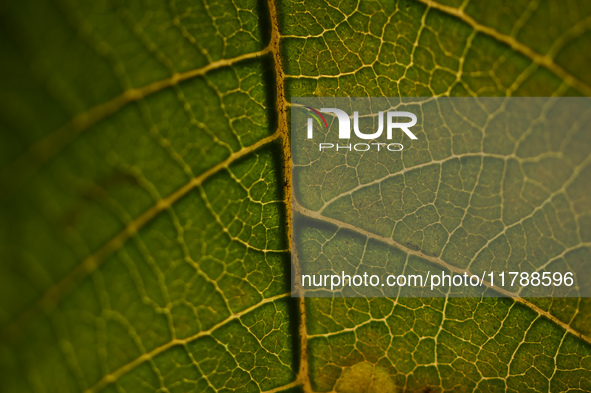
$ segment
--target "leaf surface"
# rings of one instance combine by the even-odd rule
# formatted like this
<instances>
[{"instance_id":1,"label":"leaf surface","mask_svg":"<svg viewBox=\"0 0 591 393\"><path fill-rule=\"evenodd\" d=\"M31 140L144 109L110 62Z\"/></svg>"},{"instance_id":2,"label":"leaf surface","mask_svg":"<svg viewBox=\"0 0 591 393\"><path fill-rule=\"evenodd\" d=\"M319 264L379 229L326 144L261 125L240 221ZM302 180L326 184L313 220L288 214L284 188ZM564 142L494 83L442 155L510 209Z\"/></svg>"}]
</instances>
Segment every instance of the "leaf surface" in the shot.
<instances>
[{"instance_id":1,"label":"leaf surface","mask_svg":"<svg viewBox=\"0 0 591 393\"><path fill-rule=\"evenodd\" d=\"M419 391L591 391L591 302L585 298L553 299L295 299L290 297L289 188L288 102L295 96L590 96L590 2L508 1L497 2L422 1L286 1L134 2L130 1L22 0L0 4L2 60L0 90L0 181L2 185L0 265L1 390L7 392L174 392ZM404 151L400 160L358 167L366 178L330 197L334 203L354 203L371 212L363 193L368 182L391 187L394 210L385 212L391 226L368 229L374 236L393 229L392 244L375 243L386 252L406 256L409 251L396 245L410 243L456 265L480 255L502 259L509 248L514 258L590 260L589 135L575 130L566 136L529 134L494 136L478 133L431 136L429 151ZM369 224L346 216L344 223Z\"/></svg>"}]
</instances>

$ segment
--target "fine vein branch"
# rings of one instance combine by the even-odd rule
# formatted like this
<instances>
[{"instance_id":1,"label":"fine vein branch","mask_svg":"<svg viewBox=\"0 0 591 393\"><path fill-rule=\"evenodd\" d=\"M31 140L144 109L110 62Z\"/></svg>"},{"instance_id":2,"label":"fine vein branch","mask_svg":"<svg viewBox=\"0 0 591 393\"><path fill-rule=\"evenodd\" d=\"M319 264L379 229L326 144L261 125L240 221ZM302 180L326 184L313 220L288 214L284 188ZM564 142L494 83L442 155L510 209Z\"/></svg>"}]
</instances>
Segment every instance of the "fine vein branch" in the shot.
<instances>
[{"instance_id":1,"label":"fine vein branch","mask_svg":"<svg viewBox=\"0 0 591 393\"><path fill-rule=\"evenodd\" d=\"M456 17L469 25L476 31L486 35L508 46L517 52L528 58L536 64L543 66L562 79L567 84L578 90L586 96L591 96L591 86L582 81L557 64L551 56L547 55L542 55L526 45L520 42L512 36L504 34L493 28L481 24L461 9L456 8L444 5L432 0L417 0L431 8L435 9L446 14Z\"/></svg>"},{"instance_id":2,"label":"fine vein branch","mask_svg":"<svg viewBox=\"0 0 591 393\"><path fill-rule=\"evenodd\" d=\"M203 184L208 178L222 170L228 168L231 164L261 147L281 137L281 133L277 132L261 140L254 144L232 154L223 161L201 174L193 178L187 183L167 197L157 202L138 217L126 225L124 229L107 242L97 251L83 260L80 264L53 286L48 289L35 303L23 312L9 325L2 331L1 335L3 339L18 337L24 325L34 318L38 312L50 313L64 296L70 292L86 277L96 270L106 258L119 249L142 228L159 214L164 211L171 208L174 203L193 189Z\"/></svg>"},{"instance_id":3,"label":"fine vein branch","mask_svg":"<svg viewBox=\"0 0 591 393\"><path fill-rule=\"evenodd\" d=\"M17 189L28 181L42 165L52 159L80 134L104 119L116 113L128 104L138 101L164 89L177 85L181 82L202 76L214 70L235 65L238 62L259 57L269 53L269 46L263 50L213 62L203 67L172 75L168 78L156 81L142 87L128 90L110 100L74 117L70 122L42 139L29 148L26 152L0 171L0 184L7 188L2 198L9 196Z\"/></svg>"},{"instance_id":4,"label":"fine vein branch","mask_svg":"<svg viewBox=\"0 0 591 393\"><path fill-rule=\"evenodd\" d=\"M300 214L314 219L332 224L339 228L347 229L355 232L367 237L395 247L407 253L427 260L452 272L459 274L467 273L471 275L467 270L458 268L446 262L440 258L430 256L405 246L390 238L384 237L339 220L322 215L319 213L305 208L294 201L294 208ZM504 296L510 297L519 303L524 305L550 320L557 325L561 327L566 331L591 345L591 337L579 332L553 315L527 300L498 287L492 287L489 282L483 280L483 284L488 288Z\"/></svg>"}]
</instances>

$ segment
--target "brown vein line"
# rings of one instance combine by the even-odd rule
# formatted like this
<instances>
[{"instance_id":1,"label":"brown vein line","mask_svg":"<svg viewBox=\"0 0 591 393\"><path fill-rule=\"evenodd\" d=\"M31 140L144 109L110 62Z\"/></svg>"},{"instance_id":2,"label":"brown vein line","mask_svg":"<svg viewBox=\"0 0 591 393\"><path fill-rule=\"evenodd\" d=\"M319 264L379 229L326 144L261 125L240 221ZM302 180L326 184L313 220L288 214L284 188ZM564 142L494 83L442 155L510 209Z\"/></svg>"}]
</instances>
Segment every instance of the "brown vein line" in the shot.
<instances>
[{"instance_id":1,"label":"brown vein line","mask_svg":"<svg viewBox=\"0 0 591 393\"><path fill-rule=\"evenodd\" d=\"M56 155L82 132L131 103L142 99L150 95L184 81L204 75L211 71L236 64L241 61L262 56L268 53L268 47L263 50L213 62L203 67L180 73L174 74L168 78L153 82L145 86L128 90L118 96L83 113L76 116L68 123L49 135L37 142L24 153L3 169L0 175L0 183L5 188L4 199L11 195L13 191L27 182L43 164Z\"/></svg>"},{"instance_id":2,"label":"brown vein line","mask_svg":"<svg viewBox=\"0 0 591 393\"><path fill-rule=\"evenodd\" d=\"M46 291L35 303L24 311L2 331L0 337L4 340L14 339L21 333L25 324L32 319L40 311L48 314L58 303L61 299L86 277L98 268L103 261L137 233L144 226L160 213L169 208L177 201L193 189L199 186L211 176L224 169L237 160L265 145L279 138L281 134L278 131L250 146L244 148L237 152L231 154L228 158L209 169L200 175L193 178L187 183L167 197L162 199L152 206L138 217L128 224L125 228L106 243L97 251L88 257L57 283Z\"/></svg>"},{"instance_id":3,"label":"brown vein line","mask_svg":"<svg viewBox=\"0 0 591 393\"><path fill-rule=\"evenodd\" d=\"M461 20L471 26L475 30L493 38L525 56L537 64L543 66L561 78L564 82L578 90L587 96L591 96L591 87L584 82L580 80L556 63L554 61L552 57L538 53L526 45L518 41L514 37L502 33L490 27L481 24L462 10L441 4L432 0L415 0L429 7L455 17Z\"/></svg>"},{"instance_id":4,"label":"brown vein line","mask_svg":"<svg viewBox=\"0 0 591 393\"><path fill-rule=\"evenodd\" d=\"M335 225L339 228L348 229L367 237L395 247L409 254L422 258L451 271L460 274L466 273L470 274L469 271L451 265L439 258L427 255L409 248L399 243L392 239L375 234L363 229L339 220L321 215L317 212L309 210L295 202L294 207L297 212L308 217ZM591 346L591 337L578 332L569 325L536 305L523 298L514 296L515 295L501 288L496 287L492 288L489 283L485 281L484 285L488 288L498 293L511 298L550 320L564 329L569 333L577 337Z\"/></svg>"},{"instance_id":5,"label":"brown vein line","mask_svg":"<svg viewBox=\"0 0 591 393\"><path fill-rule=\"evenodd\" d=\"M286 193L286 206L290 207L291 192L291 155L287 115L287 109L284 84L285 78L280 44L281 38L279 30L279 19L276 7L275 0L268 0L268 5L272 29L270 42L268 47L273 59L274 72L275 78L275 90L276 94L275 101L278 117L278 131L280 132L283 145L283 171ZM288 207L287 214L288 236L290 232L290 210Z\"/></svg>"},{"instance_id":6,"label":"brown vein line","mask_svg":"<svg viewBox=\"0 0 591 393\"><path fill-rule=\"evenodd\" d=\"M275 78L276 96L275 102L278 115L278 131L281 135L283 146L283 171L285 186L287 238L291 245L291 209L292 205L291 196L291 150L287 116L287 102L285 94L285 76L281 54L281 36L279 22L279 14L277 8L277 4L278 0L268 0L269 15L271 20L271 38L269 47L273 60ZM305 301L304 297L297 298L299 314L299 321L298 332L300 341L299 342L300 362L296 380L306 393L313 392L309 376L308 355L308 340ZM292 259L296 276L299 269L296 250L291 249Z\"/></svg>"},{"instance_id":7,"label":"brown vein line","mask_svg":"<svg viewBox=\"0 0 591 393\"><path fill-rule=\"evenodd\" d=\"M290 294L287 293L268 298L242 311L233 314L206 330L199 332L192 336L182 339L174 339L141 355L130 362L120 367L116 370L102 377L95 385L84 391L84 393L95 393L103 389L107 386L115 382L124 375L128 373L142 364L153 359L160 354L175 346L186 345L200 338L212 335L215 331L231 322L239 319L249 313L266 304L272 303L284 298L288 298Z\"/></svg>"}]
</instances>

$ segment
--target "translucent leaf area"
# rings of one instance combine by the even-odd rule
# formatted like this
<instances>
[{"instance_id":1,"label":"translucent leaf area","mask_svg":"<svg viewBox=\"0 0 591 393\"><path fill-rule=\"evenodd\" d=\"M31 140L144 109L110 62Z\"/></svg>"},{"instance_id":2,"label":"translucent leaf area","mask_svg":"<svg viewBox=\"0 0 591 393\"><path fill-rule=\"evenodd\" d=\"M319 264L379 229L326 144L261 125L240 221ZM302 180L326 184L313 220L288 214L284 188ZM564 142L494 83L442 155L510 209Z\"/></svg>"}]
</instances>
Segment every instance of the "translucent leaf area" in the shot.
<instances>
[{"instance_id":1,"label":"translucent leaf area","mask_svg":"<svg viewBox=\"0 0 591 393\"><path fill-rule=\"evenodd\" d=\"M580 0L440 0L323 1L253 0L5 0L0 5L0 260L0 391L9 393L74 392L134 393L227 392L591 392L591 300L587 298L354 298L292 298L290 294L291 258L288 239L290 231L289 118L291 96L415 97L450 96L591 96L591 2ZM403 152L399 159L359 170L390 191L392 206L386 216L401 223L391 242L375 244L389 254L405 253L395 244L410 243L458 266L481 253L495 259L528 258L540 263L553 259L588 262L591 257L591 135L574 130L570 133L487 135L477 131L430 138L429 150ZM355 204L367 205L362 192Z\"/></svg>"}]
</instances>

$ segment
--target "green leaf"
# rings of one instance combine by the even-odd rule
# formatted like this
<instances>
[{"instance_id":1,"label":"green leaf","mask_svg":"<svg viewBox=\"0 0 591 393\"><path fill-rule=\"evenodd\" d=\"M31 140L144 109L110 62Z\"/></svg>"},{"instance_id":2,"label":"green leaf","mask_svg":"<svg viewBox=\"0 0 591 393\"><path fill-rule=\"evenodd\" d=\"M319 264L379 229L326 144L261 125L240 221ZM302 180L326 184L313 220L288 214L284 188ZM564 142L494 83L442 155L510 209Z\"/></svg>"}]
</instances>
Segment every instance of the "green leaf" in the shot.
<instances>
[{"instance_id":1,"label":"green leaf","mask_svg":"<svg viewBox=\"0 0 591 393\"><path fill-rule=\"evenodd\" d=\"M590 96L591 3L583 1L359 1L175 1L165 2L53 0L10 0L0 4L2 61L0 65L0 178L2 201L0 212L0 389L4 392L163 392L456 391L591 391L591 301L587 298L547 299L498 298L300 299L290 297L288 110L291 96ZM434 140L429 151L411 152L384 166L407 186L394 189L404 203L391 216L407 228L393 235L391 244L377 243L393 254L409 251L396 245L409 241L457 264L481 251L501 259L510 247L517 258L589 260L591 230L589 135L574 131L562 145L549 136L527 135L529 150L475 133ZM442 228L456 231L446 242L435 244L428 228L437 228L434 208L446 213ZM380 181L381 170L369 168L364 173ZM461 158L468 152L482 153L479 158Z\"/></svg>"}]
</instances>

